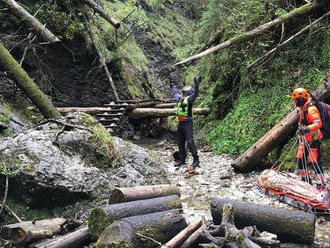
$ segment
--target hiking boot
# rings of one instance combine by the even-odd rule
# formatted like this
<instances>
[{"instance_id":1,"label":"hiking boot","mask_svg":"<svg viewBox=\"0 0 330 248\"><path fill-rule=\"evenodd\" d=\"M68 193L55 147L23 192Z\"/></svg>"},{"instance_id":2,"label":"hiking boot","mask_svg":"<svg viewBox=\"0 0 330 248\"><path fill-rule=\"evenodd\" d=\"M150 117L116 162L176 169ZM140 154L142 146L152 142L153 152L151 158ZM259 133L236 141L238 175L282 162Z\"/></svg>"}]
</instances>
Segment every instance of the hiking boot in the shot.
<instances>
[{"instance_id":1,"label":"hiking boot","mask_svg":"<svg viewBox=\"0 0 330 248\"><path fill-rule=\"evenodd\" d=\"M181 166L185 164L185 162L181 161L177 161L174 163L174 167L178 167Z\"/></svg>"},{"instance_id":2,"label":"hiking boot","mask_svg":"<svg viewBox=\"0 0 330 248\"><path fill-rule=\"evenodd\" d=\"M196 168L194 167L199 167L200 165L199 164L199 160L198 159L194 159L192 165L191 163L191 167Z\"/></svg>"},{"instance_id":3,"label":"hiking boot","mask_svg":"<svg viewBox=\"0 0 330 248\"><path fill-rule=\"evenodd\" d=\"M186 172L190 174L194 174L195 172L194 167L190 166L189 165L186 169Z\"/></svg>"}]
</instances>

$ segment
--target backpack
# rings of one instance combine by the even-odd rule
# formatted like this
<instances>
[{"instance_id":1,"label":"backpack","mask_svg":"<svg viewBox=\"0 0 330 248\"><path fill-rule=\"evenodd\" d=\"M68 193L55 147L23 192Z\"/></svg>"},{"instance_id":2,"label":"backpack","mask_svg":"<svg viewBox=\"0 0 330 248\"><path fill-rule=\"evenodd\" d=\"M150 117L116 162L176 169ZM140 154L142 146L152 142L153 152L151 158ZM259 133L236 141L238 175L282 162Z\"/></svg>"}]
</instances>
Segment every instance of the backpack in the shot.
<instances>
[{"instance_id":1,"label":"backpack","mask_svg":"<svg viewBox=\"0 0 330 248\"><path fill-rule=\"evenodd\" d=\"M321 131L323 135L323 139L329 139L330 137L330 105L325 103L321 101L316 100L314 103L319 111L322 123L322 128L320 128Z\"/></svg>"}]
</instances>

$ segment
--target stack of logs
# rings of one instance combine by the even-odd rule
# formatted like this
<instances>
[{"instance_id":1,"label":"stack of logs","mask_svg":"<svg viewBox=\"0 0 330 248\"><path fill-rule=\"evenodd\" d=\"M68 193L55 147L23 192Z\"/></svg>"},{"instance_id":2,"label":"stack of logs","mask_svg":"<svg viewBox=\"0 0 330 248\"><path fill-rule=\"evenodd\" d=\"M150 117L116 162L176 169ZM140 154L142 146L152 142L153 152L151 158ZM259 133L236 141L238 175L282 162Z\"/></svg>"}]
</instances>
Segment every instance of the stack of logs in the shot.
<instances>
[{"instance_id":1,"label":"stack of logs","mask_svg":"<svg viewBox=\"0 0 330 248\"><path fill-rule=\"evenodd\" d=\"M268 247L280 247L280 242L290 241L296 243L312 244L314 240L315 224L316 216L312 214L299 211L286 210L239 201L220 198L211 198L212 225L199 218L188 226L180 211L182 207L179 189L172 185L156 185L127 188L118 188L112 191L107 204L90 210L88 218L88 226L79 222L60 218L39 221L25 222L4 226L1 231L1 237L8 240L16 246L22 246L32 248L82 248L94 241L94 245L89 247L98 248L110 247L117 248L128 247L133 248L152 247L157 248L224 247L236 248L241 247L251 248ZM51 238L45 241L35 241L42 239Z\"/></svg>"},{"instance_id":2,"label":"stack of logs","mask_svg":"<svg viewBox=\"0 0 330 248\"><path fill-rule=\"evenodd\" d=\"M115 132L122 117L126 114L129 116L133 110L137 111L139 116L141 114L139 109L144 108L141 112L146 113L153 110L156 111L166 108L173 108L175 104L174 100L162 100L158 99L150 100L143 100L137 99L135 100L121 100L114 102L105 105L106 109L96 115L97 120L112 134ZM157 117L157 114L154 116ZM152 107L152 109L148 108Z\"/></svg>"}]
</instances>

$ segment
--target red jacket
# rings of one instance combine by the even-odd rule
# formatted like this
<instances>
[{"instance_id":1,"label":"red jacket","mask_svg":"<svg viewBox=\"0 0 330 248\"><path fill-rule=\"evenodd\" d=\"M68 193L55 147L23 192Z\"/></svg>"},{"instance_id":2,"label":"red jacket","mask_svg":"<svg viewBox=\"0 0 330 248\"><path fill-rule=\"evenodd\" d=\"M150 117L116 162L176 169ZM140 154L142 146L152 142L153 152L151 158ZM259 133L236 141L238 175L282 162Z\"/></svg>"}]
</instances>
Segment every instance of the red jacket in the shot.
<instances>
[{"instance_id":1,"label":"red jacket","mask_svg":"<svg viewBox=\"0 0 330 248\"><path fill-rule=\"evenodd\" d=\"M322 139L323 135L320 129L322 127L322 123L319 110L317 108L313 103L312 105L312 100L308 99L305 104L301 107L300 106L299 123L301 127L305 127L309 126L310 132L306 134L305 135L306 140L309 142L313 140Z\"/></svg>"}]
</instances>

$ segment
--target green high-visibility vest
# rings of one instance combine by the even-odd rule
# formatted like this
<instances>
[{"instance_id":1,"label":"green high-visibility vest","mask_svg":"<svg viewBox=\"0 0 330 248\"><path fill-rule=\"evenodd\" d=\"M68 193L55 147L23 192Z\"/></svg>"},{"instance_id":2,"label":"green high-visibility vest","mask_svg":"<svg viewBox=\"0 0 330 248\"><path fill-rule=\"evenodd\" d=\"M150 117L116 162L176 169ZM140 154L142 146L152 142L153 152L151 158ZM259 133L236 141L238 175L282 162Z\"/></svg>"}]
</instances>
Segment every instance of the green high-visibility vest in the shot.
<instances>
[{"instance_id":1,"label":"green high-visibility vest","mask_svg":"<svg viewBox=\"0 0 330 248\"><path fill-rule=\"evenodd\" d=\"M175 112L177 116L182 116L187 117L188 115L188 97L190 96L183 98L183 101L178 101L176 105Z\"/></svg>"}]
</instances>

